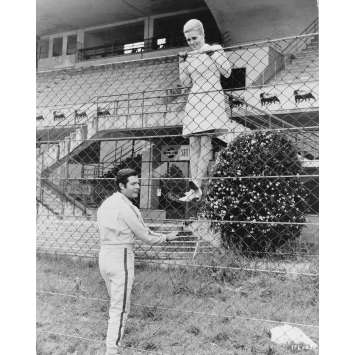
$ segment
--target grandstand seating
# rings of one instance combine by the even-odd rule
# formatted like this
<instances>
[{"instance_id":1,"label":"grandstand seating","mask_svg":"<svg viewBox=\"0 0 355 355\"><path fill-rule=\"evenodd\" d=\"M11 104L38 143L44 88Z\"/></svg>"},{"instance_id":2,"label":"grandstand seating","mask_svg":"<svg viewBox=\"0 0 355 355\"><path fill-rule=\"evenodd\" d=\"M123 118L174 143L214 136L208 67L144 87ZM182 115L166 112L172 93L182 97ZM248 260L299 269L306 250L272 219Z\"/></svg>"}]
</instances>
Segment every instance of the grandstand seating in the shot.
<instances>
[{"instance_id":1,"label":"grandstand seating","mask_svg":"<svg viewBox=\"0 0 355 355\"><path fill-rule=\"evenodd\" d=\"M37 74L37 116L42 115L45 119L38 123L38 127L59 125L53 118L53 111L64 113L66 117L73 116L74 110L83 111L82 105L98 97L104 96L108 98L112 95L116 95L116 101L121 101L121 112L114 112L117 114L126 114L124 107L128 108L127 101L130 100L130 113L142 113L141 107L144 98L145 102L145 107L154 107L157 102L162 102L161 96L165 96L165 89L173 86L178 81L178 68L176 58L167 58L136 62L122 63L105 66L47 72ZM162 90L164 95L153 95L149 95L149 90ZM134 93L148 91L148 93L132 95L128 97L127 93ZM62 124L68 124L68 120L63 120Z\"/></svg>"},{"instance_id":2,"label":"grandstand seating","mask_svg":"<svg viewBox=\"0 0 355 355\"><path fill-rule=\"evenodd\" d=\"M284 69L275 75L269 83L270 84L278 83L283 82L301 82L315 81L319 79L318 72L319 74L319 64L318 60L319 56L318 46L319 46L318 40L318 36L315 36L309 44L308 44L301 50L291 54L289 54L289 61L285 65Z\"/></svg>"}]
</instances>

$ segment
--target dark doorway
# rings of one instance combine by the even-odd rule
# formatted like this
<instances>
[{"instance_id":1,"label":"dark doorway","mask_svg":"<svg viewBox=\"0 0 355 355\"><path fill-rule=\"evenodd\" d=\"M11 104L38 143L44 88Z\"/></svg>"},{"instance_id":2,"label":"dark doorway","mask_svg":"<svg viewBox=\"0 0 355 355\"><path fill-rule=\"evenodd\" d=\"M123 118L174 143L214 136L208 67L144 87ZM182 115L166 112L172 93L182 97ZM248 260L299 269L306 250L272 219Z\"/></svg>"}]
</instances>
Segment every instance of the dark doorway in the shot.
<instances>
[{"instance_id":1,"label":"dark doorway","mask_svg":"<svg viewBox=\"0 0 355 355\"><path fill-rule=\"evenodd\" d=\"M225 78L225 77L221 75L221 84L224 90L226 90L245 89L246 81L246 68L234 68L229 78Z\"/></svg>"}]
</instances>

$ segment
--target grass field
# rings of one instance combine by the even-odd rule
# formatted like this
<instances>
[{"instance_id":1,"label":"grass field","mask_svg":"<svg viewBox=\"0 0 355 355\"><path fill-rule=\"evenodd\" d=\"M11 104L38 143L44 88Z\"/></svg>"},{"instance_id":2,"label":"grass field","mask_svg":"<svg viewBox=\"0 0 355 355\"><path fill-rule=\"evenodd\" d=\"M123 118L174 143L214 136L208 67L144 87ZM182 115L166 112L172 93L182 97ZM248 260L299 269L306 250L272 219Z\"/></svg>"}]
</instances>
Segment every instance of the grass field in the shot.
<instances>
[{"instance_id":1,"label":"grass field","mask_svg":"<svg viewBox=\"0 0 355 355\"><path fill-rule=\"evenodd\" d=\"M164 269L155 265L137 265L131 303L131 310L124 339L123 354L184 354L188 355L229 354L265 354L269 355L306 354L316 354L316 351L300 349L290 346L278 346L270 341L269 329L281 325L277 322L292 322L314 341L318 344L318 328L304 325L318 325L318 278L306 276L290 276L266 272L240 271L225 270L219 271L199 267L191 268L169 266ZM39 255L37 259L37 354L104 354L104 343L107 321L108 304L106 291L95 260L90 261L77 258L59 257Z\"/></svg>"}]
</instances>

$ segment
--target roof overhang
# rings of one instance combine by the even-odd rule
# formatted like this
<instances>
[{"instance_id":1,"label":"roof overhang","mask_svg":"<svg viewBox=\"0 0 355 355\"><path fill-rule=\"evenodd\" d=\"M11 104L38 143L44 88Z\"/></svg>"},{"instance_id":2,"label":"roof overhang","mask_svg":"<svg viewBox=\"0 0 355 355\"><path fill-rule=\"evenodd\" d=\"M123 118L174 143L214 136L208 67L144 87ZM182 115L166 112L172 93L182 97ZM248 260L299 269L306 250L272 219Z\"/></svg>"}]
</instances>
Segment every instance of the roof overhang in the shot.
<instances>
[{"instance_id":1,"label":"roof overhang","mask_svg":"<svg viewBox=\"0 0 355 355\"><path fill-rule=\"evenodd\" d=\"M36 35L41 36L73 31L84 28L133 20L139 18L157 15L172 12L206 7L205 0L106 0L63 0L59 1L55 0L37 0L36 7L37 12L36 17Z\"/></svg>"}]
</instances>

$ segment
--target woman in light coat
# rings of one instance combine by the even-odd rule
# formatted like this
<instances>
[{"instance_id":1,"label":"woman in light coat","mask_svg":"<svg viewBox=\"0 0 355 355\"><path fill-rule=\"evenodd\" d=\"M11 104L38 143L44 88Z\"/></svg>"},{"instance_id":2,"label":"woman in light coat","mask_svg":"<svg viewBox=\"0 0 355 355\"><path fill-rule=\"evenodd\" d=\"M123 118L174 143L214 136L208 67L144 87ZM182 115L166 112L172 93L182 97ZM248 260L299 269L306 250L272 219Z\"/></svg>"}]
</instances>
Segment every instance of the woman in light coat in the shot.
<instances>
[{"instance_id":1,"label":"woman in light coat","mask_svg":"<svg viewBox=\"0 0 355 355\"><path fill-rule=\"evenodd\" d=\"M212 158L212 136L226 132L225 128L228 120L226 112L224 94L221 86L220 79L221 74L225 77L229 77L231 73L231 65L220 45L210 45L205 43L205 38L203 24L198 20L192 19L185 24L183 29L186 40L192 51L180 55L179 71L181 84L186 87L192 86L190 91L185 109L185 113L183 121L183 135L189 137L190 155L191 188L179 201L190 201L194 199L201 200L202 192L201 188L203 179L207 175L207 171L209 162Z\"/></svg>"}]
</instances>

